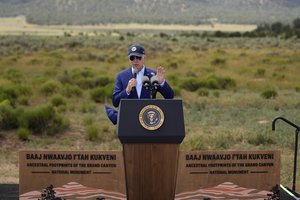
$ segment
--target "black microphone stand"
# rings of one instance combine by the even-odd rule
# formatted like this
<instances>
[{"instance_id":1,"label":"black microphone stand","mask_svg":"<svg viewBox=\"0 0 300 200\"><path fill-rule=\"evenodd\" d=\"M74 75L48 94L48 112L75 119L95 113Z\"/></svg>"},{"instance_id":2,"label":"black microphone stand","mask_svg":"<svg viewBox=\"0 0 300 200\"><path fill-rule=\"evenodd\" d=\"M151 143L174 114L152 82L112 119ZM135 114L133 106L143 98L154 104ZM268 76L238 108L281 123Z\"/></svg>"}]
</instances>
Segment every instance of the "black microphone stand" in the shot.
<instances>
[{"instance_id":1,"label":"black microphone stand","mask_svg":"<svg viewBox=\"0 0 300 200\"><path fill-rule=\"evenodd\" d=\"M157 87L158 86L155 86L151 85L150 90L150 95L151 99L156 99Z\"/></svg>"},{"instance_id":2,"label":"black microphone stand","mask_svg":"<svg viewBox=\"0 0 300 200\"><path fill-rule=\"evenodd\" d=\"M295 141L294 158L294 166L293 177L293 181L292 190L295 191L296 189L296 176L297 164L297 160L298 144L298 137L300 129L300 127L297 125L293 123L285 118L281 116L277 116L279 117L274 118L272 122L272 131L275 131L275 124L278 119L279 121L279 119L284 121L295 128Z\"/></svg>"},{"instance_id":3,"label":"black microphone stand","mask_svg":"<svg viewBox=\"0 0 300 200\"><path fill-rule=\"evenodd\" d=\"M156 99L156 95L158 88L158 83L151 83L151 82L146 80L146 81L143 82L143 86L146 90L150 92L150 99Z\"/></svg>"}]
</instances>

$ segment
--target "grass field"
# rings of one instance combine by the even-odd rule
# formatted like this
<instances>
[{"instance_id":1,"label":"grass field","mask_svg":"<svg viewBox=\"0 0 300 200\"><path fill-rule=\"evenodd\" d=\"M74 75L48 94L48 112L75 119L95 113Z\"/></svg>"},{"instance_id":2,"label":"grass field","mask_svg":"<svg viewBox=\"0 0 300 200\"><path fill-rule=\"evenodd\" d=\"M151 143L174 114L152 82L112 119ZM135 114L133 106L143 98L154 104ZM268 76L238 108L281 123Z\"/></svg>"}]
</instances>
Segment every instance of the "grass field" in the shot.
<instances>
[{"instance_id":1,"label":"grass field","mask_svg":"<svg viewBox=\"0 0 300 200\"><path fill-rule=\"evenodd\" d=\"M181 146L181 150L264 150L281 149L281 183L291 188L292 178L294 141L294 129L281 122L277 124L276 132L271 132L271 121L279 114L300 125L300 78L300 40L294 38L283 40L279 38L218 38L176 33L169 34L153 33L149 34L135 33L107 32L106 34L90 37L86 35L70 36L1 36L0 51L0 108L8 113L17 113L16 124L11 124L3 119L9 115L1 113L0 149L0 183L18 183L18 150L22 149L113 150L120 150L121 146L116 136L115 127L108 120L104 111L104 103L111 104L110 98L115 74L129 65L126 55L127 46L135 42L141 42L147 49L147 65L154 68L160 65L164 66L167 72L167 80L175 90L176 98L183 99L186 130L186 137ZM27 117L45 104L49 105L62 119L68 121L69 127L53 132L32 130L22 123ZM21 127L28 128L29 132L20 131ZM9 99L11 104L5 103L5 99ZM298 171L297 180L300 176Z\"/></svg>"},{"instance_id":2,"label":"grass field","mask_svg":"<svg viewBox=\"0 0 300 200\"><path fill-rule=\"evenodd\" d=\"M117 24L97 25L75 26L66 25L54 26L45 26L30 24L27 23L24 16L20 16L13 18L0 18L0 35L24 35L22 34L31 35L63 35L67 33L72 35L85 34L92 35L96 35L102 32L115 30L116 31L130 31L134 30L150 32L157 31L216 31L233 32L238 31L240 32L251 31L255 29L257 25L249 25L227 24L222 24L200 25L170 25L148 24Z\"/></svg>"}]
</instances>

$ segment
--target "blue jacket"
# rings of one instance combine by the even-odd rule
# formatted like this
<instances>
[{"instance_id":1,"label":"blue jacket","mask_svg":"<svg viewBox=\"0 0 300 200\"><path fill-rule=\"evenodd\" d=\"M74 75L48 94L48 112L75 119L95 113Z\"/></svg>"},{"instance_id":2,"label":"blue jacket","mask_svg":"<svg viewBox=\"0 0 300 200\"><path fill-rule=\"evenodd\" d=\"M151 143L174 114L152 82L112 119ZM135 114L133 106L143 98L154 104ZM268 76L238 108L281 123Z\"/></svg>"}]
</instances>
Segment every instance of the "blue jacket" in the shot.
<instances>
[{"instance_id":1,"label":"blue jacket","mask_svg":"<svg viewBox=\"0 0 300 200\"><path fill-rule=\"evenodd\" d=\"M136 90L132 91L129 95L126 93L126 89L128 82L133 76L131 67L128 68L120 72L116 75L116 79L112 98L112 102L115 107L118 107L121 99L138 99L138 96ZM171 99L174 97L174 93L172 89L166 81L163 86L159 86L158 91L166 99ZM140 94L140 99L151 99L150 92L148 91L143 87L142 87L141 96ZM152 76L156 74L156 71L149 68L145 67L144 76L148 76L150 80Z\"/></svg>"}]
</instances>

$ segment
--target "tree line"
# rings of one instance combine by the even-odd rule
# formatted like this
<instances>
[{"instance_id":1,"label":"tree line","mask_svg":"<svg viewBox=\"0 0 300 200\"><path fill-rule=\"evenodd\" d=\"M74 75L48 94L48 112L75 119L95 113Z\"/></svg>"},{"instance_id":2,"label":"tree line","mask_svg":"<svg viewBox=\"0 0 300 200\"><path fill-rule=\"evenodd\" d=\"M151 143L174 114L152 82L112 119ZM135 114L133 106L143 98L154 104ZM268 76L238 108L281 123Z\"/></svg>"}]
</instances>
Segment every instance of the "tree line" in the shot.
<instances>
[{"instance_id":1,"label":"tree line","mask_svg":"<svg viewBox=\"0 0 300 200\"><path fill-rule=\"evenodd\" d=\"M275 22L270 24L266 23L260 24L254 31L242 33L240 32L231 32L231 33L219 31L214 32L214 36L217 37L280 37L284 39L289 39L287 38L295 37L300 38L300 18L295 18L297 19L293 20L292 24L285 24L281 22Z\"/></svg>"}]
</instances>

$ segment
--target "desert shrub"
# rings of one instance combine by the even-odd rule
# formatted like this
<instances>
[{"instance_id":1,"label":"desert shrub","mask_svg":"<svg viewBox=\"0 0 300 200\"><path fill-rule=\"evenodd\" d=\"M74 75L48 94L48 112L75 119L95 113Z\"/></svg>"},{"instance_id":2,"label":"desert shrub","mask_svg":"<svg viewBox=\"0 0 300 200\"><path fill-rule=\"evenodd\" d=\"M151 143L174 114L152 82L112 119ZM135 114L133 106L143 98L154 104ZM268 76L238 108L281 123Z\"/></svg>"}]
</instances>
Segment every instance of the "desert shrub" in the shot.
<instances>
[{"instance_id":1,"label":"desert shrub","mask_svg":"<svg viewBox=\"0 0 300 200\"><path fill-rule=\"evenodd\" d=\"M59 58L52 58L48 60L47 61L45 64L46 66L59 67L62 65L62 60ZM49 71L44 74L46 75L50 75L49 72ZM53 70L52 72L54 72Z\"/></svg>"},{"instance_id":2,"label":"desert shrub","mask_svg":"<svg viewBox=\"0 0 300 200\"><path fill-rule=\"evenodd\" d=\"M259 70L258 68L255 74L255 77L264 77L265 75L266 70L261 68Z\"/></svg>"},{"instance_id":3,"label":"desert shrub","mask_svg":"<svg viewBox=\"0 0 300 200\"><path fill-rule=\"evenodd\" d=\"M220 77L213 75L206 78L207 79L199 80L198 83L198 87L212 89L225 89L232 88L236 86L236 81L233 79L229 77Z\"/></svg>"},{"instance_id":4,"label":"desert shrub","mask_svg":"<svg viewBox=\"0 0 300 200\"><path fill-rule=\"evenodd\" d=\"M105 86L111 83L113 83L113 81L110 77L106 76L99 76L98 78L97 76L94 80L95 86Z\"/></svg>"},{"instance_id":5,"label":"desert shrub","mask_svg":"<svg viewBox=\"0 0 300 200\"><path fill-rule=\"evenodd\" d=\"M61 132L67 128L68 128L69 124L68 120L65 119L55 111L54 107L50 105L45 105L41 106L38 106L32 109L25 111L20 117L20 123L21 127L23 127L27 128L34 133L39 134L45 133L48 134L52 134L56 133Z\"/></svg>"},{"instance_id":6,"label":"desert shrub","mask_svg":"<svg viewBox=\"0 0 300 200\"><path fill-rule=\"evenodd\" d=\"M226 133L224 134L219 134L218 136L214 137L213 142L214 140L215 149L227 149L229 148L236 143L236 138L231 134Z\"/></svg>"},{"instance_id":7,"label":"desert shrub","mask_svg":"<svg viewBox=\"0 0 300 200\"><path fill-rule=\"evenodd\" d=\"M216 80L217 84L217 88L214 89L226 89L231 88L236 86L236 81L233 79L229 77L222 77L212 76L207 79L209 80Z\"/></svg>"},{"instance_id":8,"label":"desert shrub","mask_svg":"<svg viewBox=\"0 0 300 200\"><path fill-rule=\"evenodd\" d=\"M29 140L30 134L31 136L31 131L26 128L25 128L22 127L18 129L16 133L16 134L18 138L18 139L23 140Z\"/></svg>"},{"instance_id":9,"label":"desert shrub","mask_svg":"<svg viewBox=\"0 0 300 200\"><path fill-rule=\"evenodd\" d=\"M61 93L63 93L61 94L67 97L79 96L83 95L81 94L83 93L81 88L76 85L66 84L63 87Z\"/></svg>"},{"instance_id":10,"label":"desert shrub","mask_svg":"<svg viewBox=\"0 0 300 200\"><path fill-rule=\"evenodd\" d=\"M100 131L100 127L96 124L93 124L86 126L86 135L87 139L91 141L98 140L99 138Z\"/></svg>"},{"instance_id":11,"label":"desert shrub","mask_svg":"<svg viewBox=\"0 0 300 200\"><path fill-rule=\"evenodd\" d=\"M83 119L83 122L85 126L92 125L95 121L95 116L88 114L90 115L85 115Z\"/></svg>"},{"instance_id":12,"label":"desert shrub","mask_svg":"<svg viewBox=\"0 0 300 200\"><path fill-rule=\"evenodd\" d=\"M4 77L9 80L10 80L15 83L20 83L22 78L22 76L20 72L18 70L14 69L7 69L9 70L5 71Z\"/></svg>"},{"instance_id":13,"label":"desert shrub","mask_svg":"<svg viewBox=\"0 0 300 200\"><path fill-rule=\"evenodd\" d=\"M111 78L110 78L106 76L101 76L97 77L78 77L75 81L76 84L81 88L85 89L89 89L97 87L106 86L114 82L113 81Z\"/></svg>"},{"instance_id":14,"label":"desert shrub","mask_svg":"<svg viewBox=\"0 0 300 200\"><path fill-rule=\"evenodd\" d=\"M117 138L116 134L113 133L110 129L111 125L110 127L109 123L102 123L101 125L101 129L100 136L102 140L107 141L111 141Z\"/></svg>"},{"instance_id":15,"label":"desert shrub","mask_svg":"<svg viewBox=\"0 0 300 200\"><path fill-rule=\"evenodd\" d=\"M209 149L206 137L205 137L202 135L192 135L188 137L186 137L181 146L182 149L187 150L193 151L194 150L205 150Z\"/></svg>"},{"instance_id":16,"label":"desert shrub","mask_svg":"<svg viewBox=\"0 0 300 200\"><path fill-rule=\"evenodd\" d=\"M50 67L46 68L46 69L43 74L44 74L45 77L49 77L50 78L56 76L57 76L58 72L58 68L56 67Z\"/></svg>"},{"instance_id":17,"label":"desert shrub","mask_svg":"<svg viewBox=\"0 0 300 200\"><path fill-rule=\"evenodd\" d=\"M88 77L94 77L95 75L95 73L89 68L86 67L79 72L80 76L87 78Z\"/></svg>"},{"instance_id":18,"label":"desert shrub","mask_svg":"<svg viewBox=\"0 0 300 200\"><path fill-rule=\"evenodd\" d=\"M72 78L70 74L66 69L59 77L59 81L63 84L67 84L67 83L71 84L72 82Z\"/></svg>"},{"instance_id":19,"label":"desert shrub","mask_svg":"<svg viewBox=\"0 0 300 200\"><path fill-rule=\"evenodd\" d=\"M13 129L18 127L18 113L19 115L22 111L23 110L13 108L8 100L3 100L5 101L0 102L0 130L4 130Z\"/></svg>"},{"instance_id":20,"label":"desert shrub","mask_svg":"<svg viewBox=\"0 0 300 200\"><path fill-rule=\"evenodd\" d=\"M92 101L86 101L82 102L82 103L80 107L80 111L83 113L87 113L89 112L93 113L91 112L96 112L96 103Z\"/></svg>"},{"instance_id":21,"label":"desert shrub","mask_svg":"<svg viewBox=\"0 0 300 200\"><path fill-rule=\"evenodd\" d=\"M172 86L172 88L174 92L174 96L178 96L177 97L181 96L181 89L180 88L176 86Z\"/></svg>"},{"instance_id":22,"label":"desert shrub","mask_svg":"<svg viewBox=\"0 0 300 200\"><path fill-rule=\"evenodd\" d=\"M32 88L30 86L22 84L23 85L17 85L17 91L18 95L25 95L27 96L32 95Z\"/></svg>"},{"instance_id":23,"label":"desert shrub","mask_svg":"<svg viewBox=\"0 0 300 200\"><path fill-rule=\"evenodd\" d=\"M216 97L220 97L220 92L218 91L213 91L213 96Z\"/></svg>"},{"instance_id":24,"label":"desert shrub","mask_svg":"<svg viewBox=\"0 0 300 200\"><path fill-rule=\"evenodd\" d=\"M274 136L270 134L263 133L259 132L261 133L257 133L249 135L247 139L249 144L256 145L258 146L259 145L276 144L275 136Z\"/></svg>"},{"instance_id":25,"label":"desert shrub","mask_svg":"<svg viewBox=\"0 0 300 200\"><path fill-rule=\"evenodd\" d=\"M205 109L207 104L206 101L194 101L196 102L192 102L190 105L190 108L194 111L201 111Z\"/></svg>"},{"instance_id":26,"label":"desert shrub","mask_svg":"<svg viewBox=\"0 0 300 200\"><path fill-rule=\"evenodd\" d=\"M169 61L171 62L167 63L167 67L171 68L172 69L177 69L178 67L178 63L175 61Z\"/></svg>"},{"instance_id":27,"label":"desert shrub","mask_svg":"<svg viewBox=\"0 0 300 200\"><path fill-rule=\"evenodd\" d=\"M286 78L285 75L286 74L282 74L280 73L275 72L271 75L277 80L284 80Z\"/></svg>"},{"instance_id":28,"label":"desert shrub","mask_svg":"<svg viewBox=\"0 0 300 200\"><path fill-rule=\"evenodd\" d=\"M11 84L12 85L1 85L0 88L0 102L6 100L7 100L13 105L14 105L16 100L18 96L17 87L15 85Z\"/></svg>"},{"instance_id":29,"label":"desert shrub","mask_svg":"<svg viewBox=\"0 0 300 200\"><path fill-rule=\"evenodd\" d=\"M86 61L97 60L98 56L97 58L97 55L94 54L89 52L79 52L78 57L77 59L81 61Z\"/></svg>"},{"instance_id":30,"label":"desert shrub","mask_svg":"<svg viewBox=\"0 0 300 200\"><path fill-rule=\"evenodd\" d=\"M111 97L113 92L113 84L110 84L104 87L99 87L95 88L90 91L91 99L96 102L104 102L105 100L106 99Z\"/></svg>"},{"instance_id":31,"label":"desert shrub","mask_svg":"<svg viewBox=\"0 0 300 200\"><path fill-rule=\"evenodd\" d=\"M205 88L214 89L218 89L219 85L218 87L218 82L216 78L214 77L210 77L204 80L200 80L199 83L200 87Z\"/></svg>"},{"instance_id":32,"label":"desert shrub","mask_svg":"<svg viewBox=\"0 0 300 200\"><path fill-rule=\"evenodd\" d=\"M92 89L90 92L91 97L93 101L98 102L104 102L106 95L106 91L104 87L99 87Z\"/></svg>"},{"instance_id":33,"label":"desert shrub","mask_svg":"<svg viewBox=\"0 0 300 200\"><path fill-rule=\"evenodd\" d=\"M176 86L177 86L179 82L179 77L181 76L177 73L171 72L172 73L168 73L166 77L167 82L171 84L173 86L171 87Z\"/></svg>"},{"instance_id":34,"label":"desert shrub","mask_svg":"<svg viewBox=\"0 0 300 200\"><path fill-rule=\"evenodd\" d=\"M60 95L55 95L51 97L50 101L52 105L57 107L62 105L66 105L66 100Z\"/></svg>"},{"instance_id":35,"label":"desert shrub","mask_svg":"<svg viewBox=\"0 0 300 200\"><path fill-rule=\"evenodd\" d=\"M96 87L95 86L95 82L93 78L91 77L80 77L75 80L76 86L77 84L80 88L84 89L88 89Z\"/></svg>"},{"instance_id":36,"label":"desert shrub","mask_svg":"<svg viewBox=\"0 0 300 200\"><path fill-rule=\"evenodd\" d=\"M205 88L200 88L200 90L199 88L197 92L199 96L209 96L209 90Z\"/></svg>"},{"instance_id":37,"label":"desert shrub","mask_svg":"<svg viewBox=\"0 0 300 200\"><path fill-rule=\"evenodd\" d=\"M300 86L296 86L295 89L296 92L300 92Z\"/></svg>"},{"instance_id":38,"label":"desert shrub","mask_svg":"<svg viewBox=\"0 0 300 200\"><path fill-rule=\"evenodd\" d=\"M40 89L41 93L45 95L49 95L53 94L59 90L61 86L61 85L58 81L52 80L50 80L48 81L43 84L42 85Z\"/></svg>"},{"instance_id":39,"label":"desert shrub","mask_svg":"<svg viewBox=\"0 0 300 200\"><path fill-rule=\"evenodd\" d=\"M195 77L186 77L188 78L184 78L181 83L181 87L186 90L191 91L195 91L200 87L200 83L198 79Z\"/></svg>"},{"instance_id":40,"label":"desert shrub","mask_svg":"<svg viewBox=\"0 0 300 200\"><path fill-rule=\"evenodd\" d=\"M277 91L274 89L270 89L272 88L264 90L261 94L262 97L266 99L270 99L273 98L273 99L277 97L278 95Z\"/></svg>"},{"instance_id":41,"label":"desert shrub","mask_svg":"<svg viewBox=\"0 0 300 200\"><path fill-rule=\"evenodd\" d=\"M18 103L22 105L29 105L29 97L27 96L22 96L18 98Z\"/></svg>"},{"instance_id":42,"label":"desert shrub","mask_svg":"<svg viewBox=\"0 0 300 200\"><path fill-rule=\"evenodd\" d=\"M213 65L222 65L226 64L226 59L219 58L215 58L211 63Z\"/></svg>"},{"instance_id":43,"label":"desert shrub","mask_svg":"<svg viewBox=\"0 0 300 200\"><path fill-rule=\"evenodd\" d=\"M186 77L197 77L197 74L193 71L187 71L185 74Z\"/></svg>"},{"instance_id":44,"label":"desert shrub","mask_svg":"<svg viewBox=\"0 0 300 200\"><path fill-rule=\"evenodd\" d=\"M105 62L107 57L107 55L105 54L101 54L97 56L97 61L100 62Z\"/></svg>"}]
</instances>

